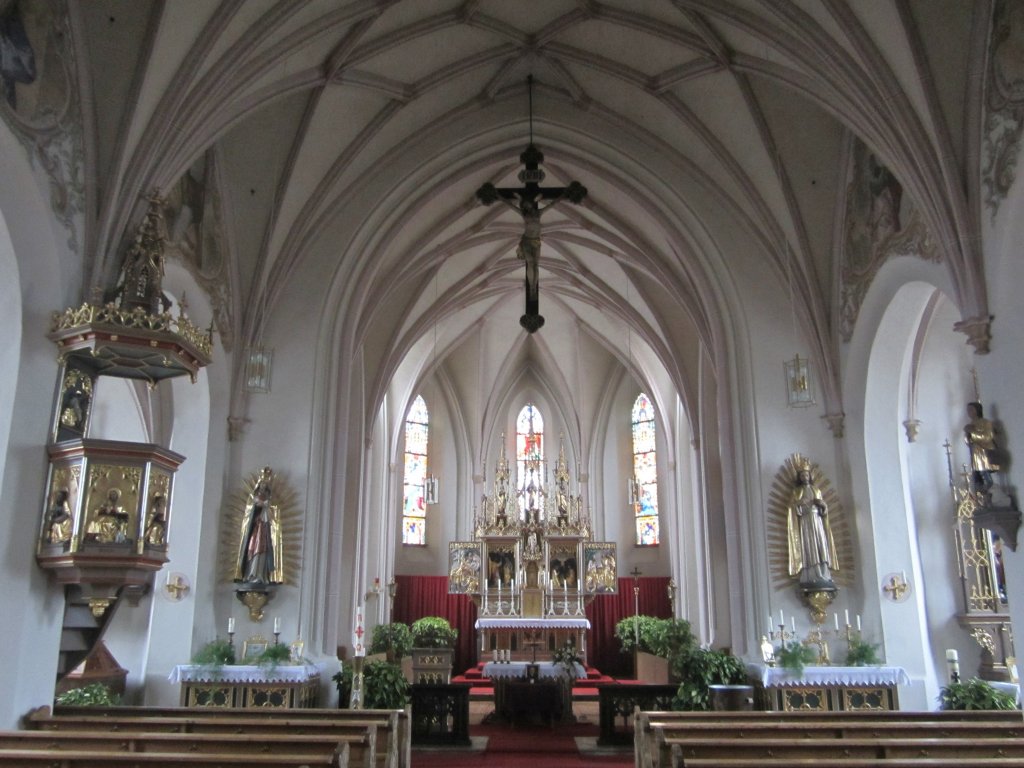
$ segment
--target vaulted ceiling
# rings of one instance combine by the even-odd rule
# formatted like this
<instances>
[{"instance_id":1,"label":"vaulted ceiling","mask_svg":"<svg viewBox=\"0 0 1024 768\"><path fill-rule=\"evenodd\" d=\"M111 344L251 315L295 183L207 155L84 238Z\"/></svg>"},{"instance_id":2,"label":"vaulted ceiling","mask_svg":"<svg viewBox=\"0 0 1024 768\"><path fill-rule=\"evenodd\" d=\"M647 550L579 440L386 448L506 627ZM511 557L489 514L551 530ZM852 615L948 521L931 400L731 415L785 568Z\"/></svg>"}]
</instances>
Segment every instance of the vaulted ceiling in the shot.
<instances>
[{"instance_id":1,"label":"vaulted ceiling","mask_svg":"<svg viewBox=\"0 0 1024 768\"><path fill-rule=\"evenodd\" d=\"M93 0L72 5L93 102L94 208L90 237L97 258L89 282L108 281L141 191L169 187L201 158L216 168L230 321L242 343L255 334L301 275L321 271L325 282L347 275L346 320L360 340L373 340L378 393L413 359L411 378L441 358L457 363L476 326L497 372L512 358L568 385L636 358L640 379L663 376L687 399L699 359L714 368L725 345L735 273L760 270L778 290L783 313L794 304L810 350L823 368L826 400L839 401L833 298L850 136L857 136L886 162L918 204L950 264L970 264L976 215L965 168L972 116L966 104L979 68L968 66L981 4L955 0L366 0ZM540 309L549 322L534 338L521 333L522 267L515 255L522 219L506 206L479 206L473 193L484 181L513 186L529 133L526 77L534 75L534 140L545 154L546 184L581 181L590 192L582 206L562 203L544 214ZM964 277L961 304L979 301ZM586 373L566 362L587 357Z\"/></svg>"}]
</instances>

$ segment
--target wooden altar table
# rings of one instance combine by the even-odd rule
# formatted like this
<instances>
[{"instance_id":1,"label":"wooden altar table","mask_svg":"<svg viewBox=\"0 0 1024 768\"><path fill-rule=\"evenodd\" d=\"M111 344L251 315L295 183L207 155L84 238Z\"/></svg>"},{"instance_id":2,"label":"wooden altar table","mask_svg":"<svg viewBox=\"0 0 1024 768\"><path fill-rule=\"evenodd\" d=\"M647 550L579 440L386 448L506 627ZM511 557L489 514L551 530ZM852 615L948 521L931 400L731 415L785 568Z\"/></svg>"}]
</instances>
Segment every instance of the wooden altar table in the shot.
<instances>
[{"instance_id":1,"label":"wooden altar table","mask_svg":"<svg viewBox=\"0 0 1024 768\"><path fill-rule=\"evenodd\" d=\"M318 707L320 679L319 670L314 664L282 665L272 668L253 665L230 665L215 667L200 665L177 665L169 676L170 681L181 685L181 706L188 707L305 708Z\"/></svg>"},{"instance_id":2,"label":"wooden altar table","mask_svg":"<svg viewBox=\"0 0 1024 768\"><path fill-rule=\"evenodd\" d=\"M807 666L800 674L780 667L767 667L760 665L749 665L748 671L757 686L760 700L764 709L775 711L825 711L898 710L898 686L911 683L903 667L878 666L851 667L835 666Z\"/></svg>"},{"instance_id":3,"label":"wooden altar table","mask_svg":"<svg viewBox=\"0 0 1024 768\"><path fill-rule=\"evenodd\" d=\"M511 722L520 722L534 715L547 724L562 720L572 720L572 694L573 680L586 677L586 669L576 662L571 673L564 664L552 662L517 662L499 663L489 662L484 665L482 674L494 682L495 714ZM532 678L529 674L532 667L537 672Z\"/></svg>"}]
</instances>

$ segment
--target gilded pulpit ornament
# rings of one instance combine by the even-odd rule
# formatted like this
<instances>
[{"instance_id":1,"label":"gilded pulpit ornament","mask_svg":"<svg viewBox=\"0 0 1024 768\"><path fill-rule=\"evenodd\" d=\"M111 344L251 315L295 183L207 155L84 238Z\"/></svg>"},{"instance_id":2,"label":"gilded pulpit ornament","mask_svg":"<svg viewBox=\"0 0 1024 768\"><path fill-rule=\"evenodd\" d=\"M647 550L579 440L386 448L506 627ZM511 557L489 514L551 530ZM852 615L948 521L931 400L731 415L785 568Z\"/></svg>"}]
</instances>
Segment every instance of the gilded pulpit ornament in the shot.
<instances>
[{"instance_id":1,"label":"gilded pulpit ornament","mask_svg":"<svg viewBox=\"0 0 1024 768\"><path fill-rule=\"evenodd\" d=\"M800 454L792 454L777 473L769 498L769 558L776 587L795 583L802 600L810 609L812 618L818 625L824 621L827 608L835 598L840 584L847 587L852 581L853 550L848 525L837 495L815 464Z\"/></svg>"},{"instance_id":2,"label":"gilded pulpit ornament","mask_svg":"<svg viewBox=\"0 0 1024 768\"><path fill-rule=\"evenodd\" d=\"M518 175L518 179L525 185L519 188L496 188L492 183L486 183L476 192L476 196L483 205L488 206L499 200L521 214L524 224L524 231L517 248L517 255L525 264L525 311L520 320L521 326L532 334L544 325L544 319L539 312L539 258L541 243L541 214L564 199L580 204L587 194L586 188L575 180L566 187L539 187L545 176L539 165L544 162L544 154L533 144L532 113L532 74L528 79L530 111L530 142L519 158L525 167Z\"/></svg>"},{"instance_id":3,"label":"gilded pulpit ornament","mask_svg":"<svg viewBox=\"0 0 1024 768\"><path fill-rule=\"evenodd\" d=\"M295 583L298 574L301 537L301 513L296 506L296 492L268 466L246 480L244 489L232 497L224 519L223 555L229 580L233 583L237 598L248 608L252 621L262 621L263 609L279 585Z\"/></svg>"}]
</instances>

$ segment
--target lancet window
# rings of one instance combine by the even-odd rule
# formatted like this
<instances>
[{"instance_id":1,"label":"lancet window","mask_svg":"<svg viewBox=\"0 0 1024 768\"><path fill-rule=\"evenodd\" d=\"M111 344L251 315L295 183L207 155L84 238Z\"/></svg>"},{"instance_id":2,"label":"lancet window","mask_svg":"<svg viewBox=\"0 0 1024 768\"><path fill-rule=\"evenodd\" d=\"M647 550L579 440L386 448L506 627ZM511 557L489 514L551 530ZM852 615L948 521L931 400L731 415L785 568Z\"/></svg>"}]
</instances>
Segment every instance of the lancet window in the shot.
<instances>
[{"instance_id":1,"label":"lancet window","mask_svg":"<svg viewBox=\"0 0 1024 768\"><path fill-rule=\"evenodd\" d=\"M652 403L645 394L641 393L634 403L632 410L633 470L631 484L631 499L636 525L636 544L640 546L655 546L659 544L659 530L654 412Z\"/></svg>"},{"instance_id":2,"label":"lancet window","mask_svg":"<svg viewBox=\"0 0 1024 768\"><path fill-rule=\"evenodd\" d=\"M429 413L423 397L418 395L414 400L409 410L405 424L404 486L402 530L402 541L403 545L425 546L427 463L429 428Z\"/></svg>"},{"instance_id":3,"label":"lancet window","mask_svg":"<svg viewBox=\"0 0 1024 768\"><path fill-rule=\"evenodd\" d=\"M544 453L543 438L543 416L532 403L528 403L520 412L517 418L516 429L517 486L521 516L525 517L525 504L530 495L529 490L532 482L536 494L544 487L543 466Z\"/></svg>"}]
</instances>

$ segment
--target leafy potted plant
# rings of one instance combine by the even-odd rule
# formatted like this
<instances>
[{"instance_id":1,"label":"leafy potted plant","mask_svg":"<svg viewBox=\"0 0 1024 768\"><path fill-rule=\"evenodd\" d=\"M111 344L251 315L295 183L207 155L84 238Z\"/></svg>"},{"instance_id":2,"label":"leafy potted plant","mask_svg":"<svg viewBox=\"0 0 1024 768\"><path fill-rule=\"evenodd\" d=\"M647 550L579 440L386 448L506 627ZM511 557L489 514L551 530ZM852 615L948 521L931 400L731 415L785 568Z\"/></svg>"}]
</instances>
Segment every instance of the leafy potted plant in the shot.
<instances>
[{"instance_id":1,"label":"leafy potted plant","mask_svg":"<svg viewBox=\"0 0 1024 768\"><path fill-rule=\"evenodd\" d=\"M673 648L682 641L683 645L692 644L693 639L689 627L689 623L684 620L663 619L645 615L623 617L615 626L615 635L621 644L623 652L634 651L634 672L637 679L656 684L669 683L670 657ZM677 621L683 624L677 625Z\"/></svg>"},{"instance_id":2,"label":"leafy potted plant","mask_svg":"<svg viewBox=\"0 0 1024 768\"><path fill-rule=\"evenodd\" d=\"M677 656L673 664L673 671L681 681L673 705L673 709L688 711L704 711L711 708L713 686L741 686L744 690L740 692L747 698L753 698L753 688L746 685L747 676L743 660L718 650L697 648Z\"/></svg>"},{"instance_id":3,"label":"leafy potted plant","mask_svg":"<svg viewBox=\"0 0 1024 768\"><path fill-rule=\"evenodd\" d=\"M409 701L409 684L404 677L398 665L382 660L367 660L363 668L363 707L369 709L403 709ZM333 674L332 679L336 684L339 694L339 708L348 708L351 696L353 669L352 664L344 664L339 672Z\"/></svg>"},{"instance_id":4,"label":"leafy potted plant","mask_svg":"<svg viewBox=\"0 0 1024 768\"><path fill-rule=\"evenodd\" d=\"M57 705L66 706L110 706L119 703L120 697L112 693L110 689L101 683L93 683L77 688L72 688L58 695L55 700Z\"/></svg>"},{"instance_id":5,"label":"leafy potted plant","mask_svg":"<svg viewBox=\"0 0 1024 768\"><path fill-rule=\"evenodd\" d=\"M813 647L797 642L782 645L776 652L776 658L782 667L796 674L802 673L805 666L815 663L818 659L818 651Z\"/></svg>"},{"instance_id":6,"label":"leafy potted plant","mask_svg":"<svg viewBox=\"0 0 1024 768\"><path fill-rule=\"evenodd\" d=\"M416 620L411 627L413 646L412 650L413 662L413 683L446 683L450 682L454 646L458 635L458 630L454 629L446 619L436 616L427 616Z\"/></svg>"},{"instance_id":7,"label":"leafy potted plant","mask_svg":"<svg viewBox=\"0 0 1024 768\"><path fill-rule=\"evenodd\" d=\"M880 664L880 659L877 652L877 645L856 637L851 637L849 643L847 656L845 662L847 666L871 666Z\"/></svg>"},{"instance_id":8,"label":"leafy potted plant","mask_svg":"<svg viewBox=\"0 0 1024 768\"><path fill-rule=\"evenodd\" d=\"M256 664L272 671L280 664L290 662L291 652L290 646L281 644L274 644L267 647L256 659Z\"/></svg>"},{"instance_id":9,"label":"leafy potted plant","mask_svg":"<svg viewBox=\"0 0 1024 768\"><path fill-rule=\"evenodd\" d=\"M192 656L192 663L202 667L206 673L217 673L222 666L235 664L235 650L232 643L218 638L207 643Z\"/></svg>"},{"instance_id":10,"label":"leafy potted plant","mask_svg":"<svg viewBox=\"0 0 1024 768\"><path fill-rule=\"evenodd\" d=\"M413 636L409 626L401 621L385 624L379 624L374 627L369 651L373 654L385 653L389 661L393 662L409 655L413 647Z\"/></svg>"},{"instance_id":11,"label":"leafy potted plant","mask_svg":"<svg viewBox=\"0 0 1024 768\"><path fill-rule=\"evenodd\" d=\"M978 678L973 678L966 682L953 682L940 689L939 703L942 710L1007 710L1016 708L1016 703L1013 696L998 690L986 681Z\"/></svg>"}]
</instances>

